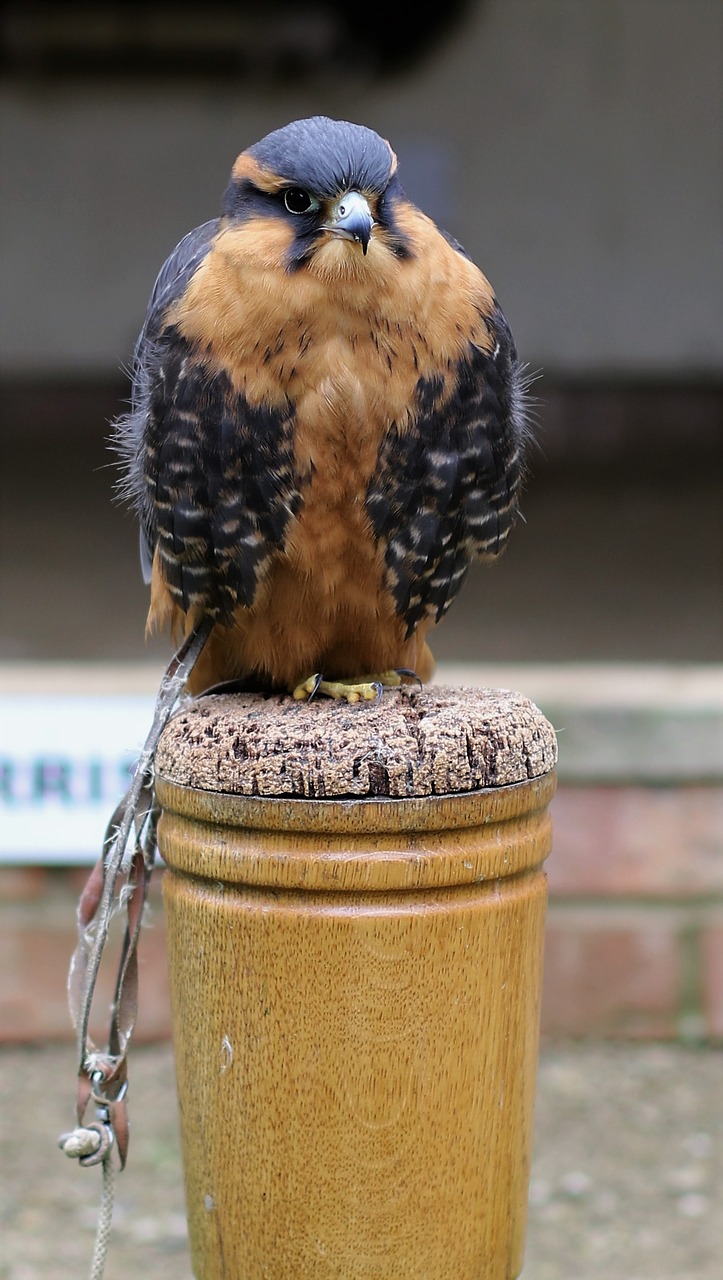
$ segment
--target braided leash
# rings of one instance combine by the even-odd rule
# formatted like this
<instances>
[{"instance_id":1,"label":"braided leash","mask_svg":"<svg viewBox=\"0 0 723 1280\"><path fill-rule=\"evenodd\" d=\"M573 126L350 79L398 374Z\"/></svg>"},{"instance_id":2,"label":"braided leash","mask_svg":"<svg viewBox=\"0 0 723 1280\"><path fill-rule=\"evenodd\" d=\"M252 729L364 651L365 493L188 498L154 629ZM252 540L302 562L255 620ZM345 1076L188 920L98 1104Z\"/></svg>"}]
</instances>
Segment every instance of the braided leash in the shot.
<instances>
[{"instance_id":1,"label":"braided leash","mask_svg":"<svg viewBox=\"0 0 723 1280\"><path fill-rule=\"evenodd\" d=\"M58 1139L61 1150L84 1166L101 1164L103 1177L100 1213L89 1280L102 1280L113 1211L114 1182L113 1147L117 1149L120 1169L126 1164L128 1144L127 1089L127 1053L136 1020L138 985L137 947L143 912L155 858L158 811L154 791L154 760L158 742L213 627L213 619L205 618L177 650L163 677L156 700L152 725L137 763L129 789L113 813L105 833L103 851L84 888L77 910L78 942L70 964L68 990L71 1018L76 1032L78 1067L75 1128ZM95 987L112 917L125 907L127 917L111 1014L107 1049L100 1052L91 1039L88 1030ZM83 1119L91 1101L95 1104L96 1120L86 1125Z\"/></svg>"}]
</instances>

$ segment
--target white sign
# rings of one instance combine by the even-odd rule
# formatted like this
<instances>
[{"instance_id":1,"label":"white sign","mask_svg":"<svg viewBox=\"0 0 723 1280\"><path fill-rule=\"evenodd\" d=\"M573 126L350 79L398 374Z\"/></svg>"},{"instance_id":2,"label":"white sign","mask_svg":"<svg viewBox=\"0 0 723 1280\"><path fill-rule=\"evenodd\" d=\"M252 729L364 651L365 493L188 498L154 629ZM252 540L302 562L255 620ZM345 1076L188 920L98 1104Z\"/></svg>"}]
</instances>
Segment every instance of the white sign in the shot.
<instances>
[{"instance_id":1,"label":"white sign","mask_svg":"<svg viewBox=\"0 0 723 1280\"><path fill-rule=\"evenodd\" d=\"M0 694L0 862L19 864L28 862L76 864L95 861L100 854L106 826L116 804L128 786L129 776L152 722L154 699L141 695L23 694Z\"/></svg>"}]
</instances>

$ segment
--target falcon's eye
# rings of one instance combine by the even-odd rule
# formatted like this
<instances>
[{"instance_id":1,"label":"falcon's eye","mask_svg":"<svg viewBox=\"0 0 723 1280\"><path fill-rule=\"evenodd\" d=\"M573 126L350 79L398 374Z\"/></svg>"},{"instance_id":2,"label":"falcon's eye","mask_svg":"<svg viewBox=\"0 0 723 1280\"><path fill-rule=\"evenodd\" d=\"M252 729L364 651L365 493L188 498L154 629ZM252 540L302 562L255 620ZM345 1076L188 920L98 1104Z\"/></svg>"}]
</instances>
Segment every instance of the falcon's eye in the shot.
<instances>
[{"instance_id":1,"label":"falcon's eye","mask_svg":"<svg viewBox=\"0 0 723 1280\"><path fill-rule=\"evenodd\" d=\"M287 210L294 214L302 214L318 208L318 201L313 198L306 190L299 188L288 188L284 193L284 203Z\"/></svg>"}]
</instances>

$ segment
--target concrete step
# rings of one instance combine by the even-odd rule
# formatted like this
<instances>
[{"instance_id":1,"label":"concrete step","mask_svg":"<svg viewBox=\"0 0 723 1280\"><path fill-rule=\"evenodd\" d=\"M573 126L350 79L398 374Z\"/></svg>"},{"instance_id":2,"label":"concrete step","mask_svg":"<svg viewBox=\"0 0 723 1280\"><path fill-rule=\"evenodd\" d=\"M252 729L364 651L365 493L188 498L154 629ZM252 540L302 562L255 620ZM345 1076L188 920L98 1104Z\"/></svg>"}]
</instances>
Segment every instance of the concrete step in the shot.
<instances>
[{"instance_id":1,"label":"concrete step","mask_svg":"<svg viewBox=\"0 0 723 1280\"><path fill-rule=\"evenodd\" d=\"M513 664L506 666L443 665L435 676L439 682L513 688L525 693L541 708L558 732L560 781L567 783L671 784L723 781L723 664L676 665L567 663L539 665Z\"/></svg>"}]
</instances>

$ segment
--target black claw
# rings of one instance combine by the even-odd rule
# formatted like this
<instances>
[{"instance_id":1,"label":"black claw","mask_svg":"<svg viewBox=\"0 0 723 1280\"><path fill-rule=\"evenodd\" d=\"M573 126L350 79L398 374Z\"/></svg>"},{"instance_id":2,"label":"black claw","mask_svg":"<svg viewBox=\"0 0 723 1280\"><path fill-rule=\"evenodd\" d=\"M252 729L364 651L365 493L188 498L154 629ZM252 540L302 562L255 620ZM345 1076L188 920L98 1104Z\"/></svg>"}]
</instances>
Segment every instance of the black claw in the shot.
<instances>
[{"instance_id":1,"label":"black claw","mask_svg":"<svg viewBox=\"0 0 723 1280\"><path fill-rule=\"evenodd\" d=\"M423 689L423 682L416 672L410 669L402 668L395 669L395 673L401 677L406 677L417 682L420 693Z\"/></svg>"},{"instance_id":2,"label":"black claw","mask_svg":"<svg viewBox=\"0 0 723 1280\"><path fill-rule=\"evenodd\" d=\"M314 675L314 686L308 697L308 701L311 702L315 697L323 680L323 673L319 672Z\"/></svg>"},{"instance_id":3,"label":"black claw","mask_svg":"<svg viewBox=\"0 0 723 1280\"><path fill-rule=\"evenodd\" d=\"M373 681L372 686L375 690L376 694L375 701L375 705L377 705L381 702L383 695L383 686L381 682Z\"/></svg>"}]
</instances>

